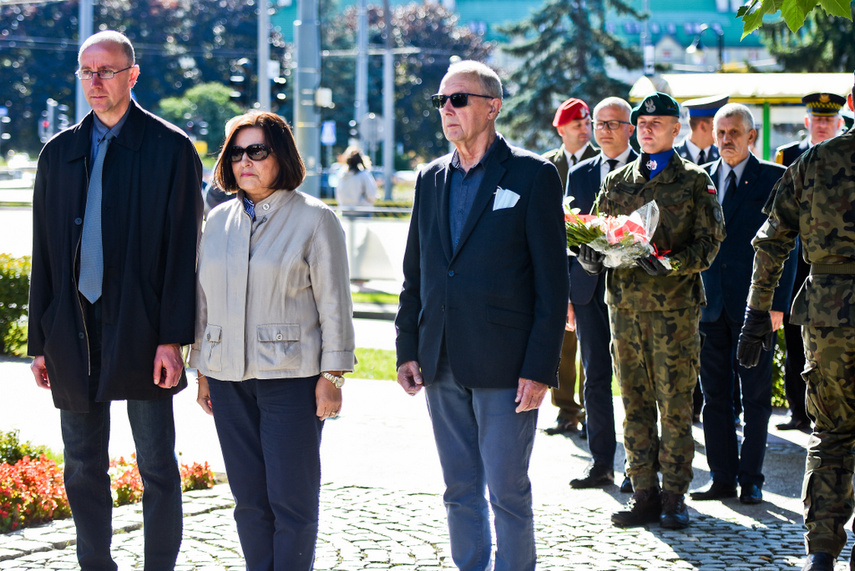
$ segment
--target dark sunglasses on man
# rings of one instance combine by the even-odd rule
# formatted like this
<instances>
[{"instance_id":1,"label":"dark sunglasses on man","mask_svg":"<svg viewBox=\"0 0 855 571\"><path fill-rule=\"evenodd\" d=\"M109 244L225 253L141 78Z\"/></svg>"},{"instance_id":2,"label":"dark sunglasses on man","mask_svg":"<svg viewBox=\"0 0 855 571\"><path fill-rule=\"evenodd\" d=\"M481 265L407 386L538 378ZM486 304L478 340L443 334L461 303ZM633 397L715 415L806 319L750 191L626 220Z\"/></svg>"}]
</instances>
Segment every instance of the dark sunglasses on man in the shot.
<instances>
[{"instance_id":1,"label":"dark sunglasses on man","mask_svg":"<svg viewBox=\"0 0 855 571\"><path fill-rule=\"evenodd\" d=\"M435 94L431 96L432 105L437 109L442 109L447 101L450 100L452 107L457 108L465 107L468 103L468 97L472 96L490 99L494 99L493 96L470 93L460 92L449 95Z\"/></svg>"},{"instance_id":2,"label":"dark sunglasses on man","mask_svg":"<svg viewBox=\"0 0 855 571\"><path fill-rule=\"evenodd\" d=\"M245 147L235 146L237 145L229 147L228 156L231 162L238 162L242 160L244 153L253 161L261 161L267 158L271 151L270 147L265 144L253 144Z\"/></svg>"}]
</instances>

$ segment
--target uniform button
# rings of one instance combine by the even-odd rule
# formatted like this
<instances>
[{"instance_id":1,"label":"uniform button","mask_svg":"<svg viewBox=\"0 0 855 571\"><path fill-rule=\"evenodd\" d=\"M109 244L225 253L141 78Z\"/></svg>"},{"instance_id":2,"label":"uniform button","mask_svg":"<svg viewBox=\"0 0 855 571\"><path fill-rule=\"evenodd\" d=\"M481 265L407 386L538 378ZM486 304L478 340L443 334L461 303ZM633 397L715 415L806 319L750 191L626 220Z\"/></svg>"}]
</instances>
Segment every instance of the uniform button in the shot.
<instances>
[{"instance_id":1,"label":"uniform button","mask_svg":"<svg viewBox=\"0 0 855 571\"><path fill-rule=\"evenodd\" d=\"M83 219L79 217L78 217L74 219L74 224L76 225L80 225L83 223Z\"/></svg>"},{"instance_id":2,"label":"uniform button","mask_svg":"<svg viewBox=\"0 0 855 571\"><path fill-rule=\"evenodd\" d=\"M452 270L448 272L448 276L451 277L453 277L455 274L456 273Z\"/></svg>"},{"instance_id":3,"label":"uniform button","mask_svg":"<svg viewBox=\"0 0 855 571\"><path fill-rule=\"evenodd\" d=\"M78 335L80 339L84 339L85 336L83 332L79 332Z\"/></svg>"},{"instance_id":4,"label":"uniform button","mask_svg":"<svg viewBox=\"0 0 855 571\"><path fill-rule=\"evenodd\" d=\"M264 204L262 207L263 210L269 210L270 206L270 204Z\"/></svg>"},{"instance_id":5,"label":"uniform button","mask_svg":"<svg viewBox=\"0 0 855 571\"><path fill-rule=\"evenodd\" d=\"M281 333L276 335L276 340L281 341L283 339L283 335Z\"/></svg>"}]
</instances>

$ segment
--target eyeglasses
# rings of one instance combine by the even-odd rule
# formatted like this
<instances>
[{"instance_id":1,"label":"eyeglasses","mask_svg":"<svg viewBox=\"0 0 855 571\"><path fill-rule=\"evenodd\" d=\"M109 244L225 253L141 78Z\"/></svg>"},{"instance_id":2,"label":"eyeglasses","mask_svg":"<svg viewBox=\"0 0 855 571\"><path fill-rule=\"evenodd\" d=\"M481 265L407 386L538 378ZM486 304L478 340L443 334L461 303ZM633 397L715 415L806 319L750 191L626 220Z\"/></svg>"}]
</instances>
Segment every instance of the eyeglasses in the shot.
<instances>
[{"instance_id":1,"label":"eyeglasses","mask_svg":"<svg viewBox=\"0 0 855 571\"><path fill-rule=\"evenodd\" d=\"M453 108L461 108L467 106L469 96L480 97L488 99L493 99L493 96L460 92L462 93L454 93L450 95L435 94L431 96L432 105L437 109L442 109L449 99Z\"/></svg>"},{"instance_id":2,"label":"eyeglasses","mask_svg":"<svg viewBox=\"0 0 855 571\"><path fill-rule=\"evenodd\" d=\"M258 144L253 144L246 147L232 146L229 148L228 155L230 161L234 163L242 160L244 153L253 161L261 161L267 158L271 152L271 148L265 144L260 143Z\"/></svg>"},{"instance_id":3,"label":"eyeglasses","mask_svg":"<svg viewBox=\"0 0 855 571\"><path fill-rule=\"evenodd\" d=\"M116 74L117 74L132 68L133 65L117 71L109 70L94 71L87 69L76 70L75 75L81 80L87 81L92 79L94 75L97 76L102 80L108 80L114 78Z\"/></svg>"},{"instance_id":4,"label":"eyeglasses","mask_svg":"<svg viewBox=\"0 0 855 571\"><path fill-rule=\"evenodd\" d=\"M599 122L595 121L592 122L595 130L601 130L614 131L620 128L620 125L628 125L632 124L626 121L614 120L604 121Z\"/></svg>"}]
</instances>

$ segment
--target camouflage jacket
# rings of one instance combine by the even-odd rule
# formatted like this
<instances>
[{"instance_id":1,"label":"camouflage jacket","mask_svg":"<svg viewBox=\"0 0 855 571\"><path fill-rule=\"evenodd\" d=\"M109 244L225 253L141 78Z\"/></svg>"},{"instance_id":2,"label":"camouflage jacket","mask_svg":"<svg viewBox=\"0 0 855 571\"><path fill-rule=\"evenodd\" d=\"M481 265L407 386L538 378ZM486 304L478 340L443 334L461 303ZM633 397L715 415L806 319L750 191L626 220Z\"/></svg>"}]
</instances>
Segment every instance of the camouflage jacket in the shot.
<instances>
[{"instance_id":1,"label":"camouflage jacket","mask_svg":"<svg viewBox=\"0 0 855 571\"><path fill-rule=\"evenodd\" d=\"M855 129L813 147L795 161L776 185L763 212L769 216L752 241L755 249L754 267L748 305L754 309L767 310L771 307L774 290L782 271L783 264L799 236L802 243L804 260L811 265L811 274L800 288L792 303L791 322L798 325L808 325L816 327L855 326L855 289L852 284L855 272Z\"/></svg>"},{"instance_id":2,"label":"camouflage jacket","mask_svg":"<svg viewBox=\"0 0 855 571\"><path fill-rule=\"evenodd\" d=\"M651 241L660 253L665 253L676 264L676 269L665 276L652 276L637 266L609 269L606 278L606 302L615 307L637 311L658 311L678 309L706 303L700 272L708 268L713 260L725 235L723 215L712 181L704 170L674 153L665 169L648 182L641 173L641 157L607 175L597 201L600 214L627 215L653 199L657 202L661 218Z\"/></svg>"}]
</instances>

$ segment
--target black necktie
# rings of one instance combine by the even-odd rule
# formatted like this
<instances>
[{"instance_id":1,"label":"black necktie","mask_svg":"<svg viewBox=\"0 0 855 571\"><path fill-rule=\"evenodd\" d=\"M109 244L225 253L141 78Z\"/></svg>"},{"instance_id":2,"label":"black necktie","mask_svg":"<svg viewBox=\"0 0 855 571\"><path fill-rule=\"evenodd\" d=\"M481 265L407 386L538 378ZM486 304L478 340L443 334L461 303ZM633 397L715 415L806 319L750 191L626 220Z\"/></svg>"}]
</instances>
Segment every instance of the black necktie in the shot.
<instances>
[{"instance_id":1,"label":"black necktie","mask_svg":"<svg viewBox=\"0 0 855 571\"><path fill-rule=\"evenodd\" d=\"M608 163L609 167L608 173L614 170L617 166L620 160L616 159L610 159L606 161Z\"/></svg>"},{"instance_id":2,"label":"black necktie","mask_svg":"<svg viewBox=\"0 0 855 571\"><path fill-rule=\"evenodd\" d=\"M570 155L571 166L575 166L577 164L578 160L576 156L574 155Z\"/></svg>"},{"instance_id":3,"label":"black necktie","mask_svg":"<svg viewBox=\"0 0 855 571\"><path fill-rule=\"evenodd\" d=\"M705 152L702 148L698 154L697 163L699 165L706 163L706 156Z\"/></svg>"},{"instance_id":4,"label":"black necktie","mask_svg":"<svg viewBox=\"0 0 855 571\"><path fill-rule=\"evenodd\" d=\"M725 194L722 203L723 207L727 205L731 201L732 201L737 191L737 183L735 173L732 169L727 177L727 182Z\"/></svg>"}]
</instances>

